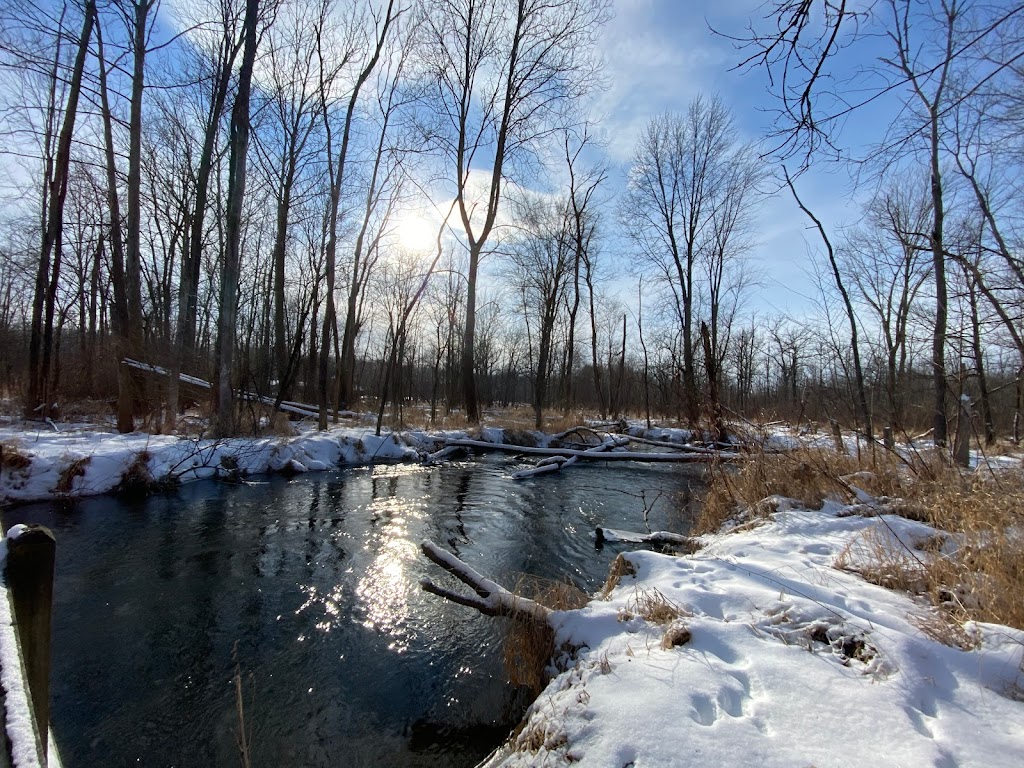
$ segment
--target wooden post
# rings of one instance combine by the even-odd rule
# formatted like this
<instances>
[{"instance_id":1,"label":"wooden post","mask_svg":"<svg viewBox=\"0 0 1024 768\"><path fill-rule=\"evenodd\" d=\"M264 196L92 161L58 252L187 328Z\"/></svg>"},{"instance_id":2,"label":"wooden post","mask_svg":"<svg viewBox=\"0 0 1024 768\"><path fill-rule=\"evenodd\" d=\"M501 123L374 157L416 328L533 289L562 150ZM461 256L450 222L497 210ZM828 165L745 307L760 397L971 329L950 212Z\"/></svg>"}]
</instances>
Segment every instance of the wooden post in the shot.
<instances>
[{"instance_id":1,"label":"wooden post","mask_svg":"<svg viewBox=\"0 0 1024 768\"><path fill-rule=\"evenodd\" d=\"M893 427L890 425L883 428L883 440L884 446L888 449L894 449L895 445Z\"/></svg>"},{"instance_id":2,"label":"wooden post","mask_svg":"<svg viewBox=\"0 0 1024 768\"><path fill-rule=\"evenodd\" d=\"M7 539L8 550L6 572L6 579L14 608L15 618L44 764L47 759L49 727L49 681L50 677L53 582L55 559L55 537L47 527L32 525L15 537Z\"/></svg>"},{"instance_id":3,"label":"wooden post","mask_svg":"<svg viewBox=\"0 0 1024 768\"><path fill-rule=\"evenodd\" d=\"M960 397L957 431L954 446L954 461L958 466L968 467L970 462L970 443L972 420L972 411L970 397L965 394Z\"/></svg>"}]
</instances>

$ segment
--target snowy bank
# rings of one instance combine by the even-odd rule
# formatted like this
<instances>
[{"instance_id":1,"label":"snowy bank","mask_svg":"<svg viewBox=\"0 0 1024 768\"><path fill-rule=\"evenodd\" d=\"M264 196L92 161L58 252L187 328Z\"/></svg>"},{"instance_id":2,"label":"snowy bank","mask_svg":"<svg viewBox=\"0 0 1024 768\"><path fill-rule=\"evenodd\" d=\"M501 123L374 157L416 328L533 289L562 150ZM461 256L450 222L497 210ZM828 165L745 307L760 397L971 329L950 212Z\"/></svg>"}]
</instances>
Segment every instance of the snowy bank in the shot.
<instances>
[{"instance_id":1,"label":"snowy bank","mask_svg":"<svg viewBox=\"0 0 1024 768\"><path fill-rule=\"evenodd\" d=\"M910 597L871 584L836 564L856 565L861 551L885 536L912 544L928 540L936 531L922 524L889 515L874 517L848 516L848 509L831 502L821 511L785 507L761 525L705 538L708 546L690 557L674 557L648 552L626 553L633 575L624 575L608 599L556 617L559 641L581 648L533 704L521 733L486 762L487 768L571 764L596 767L750 765L769 766L1015 766L1024 764L1024 632L997 625L967 624L968 649L941 644L921 628L937 626L933 612Z\"/></svg>"},{"instance_id":2,"label":"snowy bank","mask_svg":"<svg viewBox=\"0 0 1024 768\"><path fill-rule=\"evenodd\" d=\"M210 478L232 479L260 473L300 473L337 468L342 465L383 461L418 460L428 439L420 433L374 435L372 429L338 428L323 432L312 431L289 437L234 438L217 440L134 433L122 436L92 429L61 431L44 430L28 431L5 427L0 432L3 455L0 465L0 502L26 501L94 495L125 489L135 484L175 484Z\"/></svg>"},{"instance_id":3,"label":"snowy bank","mask_svg":"<svg viewBox=\"0 0 1024 768\"><path fill-rule=\"evenodd\" d=\"M34 424L0 427L0 503L83 497L139 487L168 486L203 479L236 479L250 475L269 473L296 474L380 461L421 461L443 447L447 439L468 439L466 431L386 431L377 437L372 427L334 427L322 433L306 425L299 434L283 437L205 439L141 433L118 435L96 425ZM556 436L533 431L482 427L476 437L483 443L546 447L555 444ZM690 434L685 430L657 430L656 435L681 445Z\"/></svg>"}]
</instances>

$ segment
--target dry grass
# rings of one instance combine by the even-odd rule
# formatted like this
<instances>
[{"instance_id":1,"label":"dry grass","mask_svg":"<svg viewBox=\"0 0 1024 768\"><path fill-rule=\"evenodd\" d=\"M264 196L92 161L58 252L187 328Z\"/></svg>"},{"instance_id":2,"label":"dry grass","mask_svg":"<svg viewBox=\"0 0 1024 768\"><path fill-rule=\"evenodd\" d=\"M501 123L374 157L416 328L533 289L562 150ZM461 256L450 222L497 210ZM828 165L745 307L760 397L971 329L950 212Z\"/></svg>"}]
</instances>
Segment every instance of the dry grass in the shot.
<instances>
[{"instance_id":1,"label":"dry grass","mask_svg":"<svg viewBox=\"0 0 1024 768\"><path fill-rule=\"evenodd\" d=\"M771 497L781 496L795 499L809 508L819 508L828 497L852 501L851 482L859 488L878 495L893 495L900 486L900 462L880 450L866 462L829 450L801 449L796 451L779 454L759 453L738 465L712 465L708 474L708 490L693 530L694 535L716 532L728 520L742 511L749 517L764 517L774 511L773 505L762 501ZM865 473L852 481L842 479L859 472Z\"/></svg>"},{"instance_id":2,"label":"dry grass","mask_svg":"<svg viewBox=\"0 0 1024 768\"><path fill-rule=\"evenodd\" d=\"M280 437L289 437L298 434L288 415L280 410L271 415L267 429L267 433Z\"/></svg>"},{"instance_id":3,"label":"dry grass","mask_svg":"<svg viewBox=\"0 0 1024 768\"><path fill-rule=\"evenodd\" d=\"M528 620L511 619L503 646L503 661L506 674L513 685L526 687L538 694L548 682L547 670L555 654L554 633L550 625ZM572 610L584 607L589 600L589 596L571 584L523 576L514 589L515 594L531 599L554 610Z\"/></svg>"},{"instance_id":4,"label":"dry grass","mask_svg":"<svg viewBox=\"0 0 1024 768\"><path fill-rule=\"evenodd\" d=\"M31 465L31 458L20 452L16 446L10 443L0 444L0 468L10 471L22 470Z\"/></svg>"},{"instance_id":5,"label":"dry grass","mask_svg":"<svg viewBox=\"0 0 1024 768\"><path fill-rule=\"evenodd\" d=\"M857 551L845 551L835 564L855 571L876 584L926 597L945 614L925 629L961 647L971 641L958 626L967 619L1024 627L1024 470L965 472L933 453L921 453L904 463L880 451L860 458L839 455L830 450L802 450L786 455L757 455L737 468L715 467L711 473L706 503L695 526L697 534L713 531L745 509L747 517L768 516L774 509L768 497L790 497L813 509L829 497L852 503L854 486L875 496L881 507L862 510L874 514L884 511L928 523L941 533L905 547L883 528L857 541Z\"/></svg>"},{"instance_id":6,"label":"dry grass","mask_svg":"<svg viewBox=\"0 0 1024 768\"><path fill-rule=\"evenodd\" d=\"M636 568L622 553L618 554L610 567L608 576L600 594L600 599L607 600L623 576L634 576L636 573Z\"/></svg>"},{"instance_id":7,"label":"dry grass","mask_svg":"<svg viewBox=\"0 0 1024 768\"><path fill-rule=\"evenodd\" d=\"M669 599L657 589L639 590L631 603L626 608L650 623L661 625L668 625L690 614L681 607Z\"/></svg>"},{"instance_id":8,"label":"dry grass","mask_svg":"<svg viewBox=\"0 0 1024 768\"><path fill-rule=\"evenodd\" d=\"M1020 529L1024 519L1024 475L1019 471L997 475L978 473L962 477L954 469L948 469L933 480L920 483L912 489L908 503L937 528L956 535L957 547L952 553L929 558L927 592L937 604L947 609L958 619L973 619L1024 628L1024 532Z\"/></svg>"},{"instance_id":9,"label":"dry grass","mask_svg":"<svg viewBox=\"0 0 1024 768\"><path fill-rule=\"evenodd\" d=\"M128 467L124 472L118 487L119 492L127 496L141 497L156 492L173 488L176 484L175 480L169 477L160 481L154 478L147 464L152 455L146 449L137 453Z\"/></svg>"},{"instance_id":10,"label":"dry grass","mask_svg":"<svg viewBox=\"0 0 1024 768\"><path fill-rule=\"evenodd\" d=\"M55 487L55 491L60 494L68 494L72 492L74 484L75 477L84 477L86 468L91 460L91 456L85 456L77 459L68 464L61 472Z\"/></svg>"}]
</instances>

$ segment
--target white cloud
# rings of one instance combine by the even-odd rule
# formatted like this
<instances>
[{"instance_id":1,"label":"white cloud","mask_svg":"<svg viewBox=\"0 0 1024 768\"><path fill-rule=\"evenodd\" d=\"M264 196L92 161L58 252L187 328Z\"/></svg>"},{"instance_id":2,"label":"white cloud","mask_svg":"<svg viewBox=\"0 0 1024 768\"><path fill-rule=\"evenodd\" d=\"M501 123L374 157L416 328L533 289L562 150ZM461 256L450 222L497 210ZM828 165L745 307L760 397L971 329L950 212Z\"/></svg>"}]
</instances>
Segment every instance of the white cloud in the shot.
<instances>
[{"instance_id":1,"label":"white cloud","mask_svg":"<svg viewBox=\"0 0 1024 768\"><path fill-rule=\"evenodd\" d=\"M616 17L606 26L601 44L608 87L596 96L593 103L594 111L599 118L612 160L624 162L631 156L636 138L652 116L670 110L683 110L697 94L721 91L729 68L733 63L733 52L727 42L711 33L701 11L670 0L616 0Z\"/></svg>"}]
</instances>

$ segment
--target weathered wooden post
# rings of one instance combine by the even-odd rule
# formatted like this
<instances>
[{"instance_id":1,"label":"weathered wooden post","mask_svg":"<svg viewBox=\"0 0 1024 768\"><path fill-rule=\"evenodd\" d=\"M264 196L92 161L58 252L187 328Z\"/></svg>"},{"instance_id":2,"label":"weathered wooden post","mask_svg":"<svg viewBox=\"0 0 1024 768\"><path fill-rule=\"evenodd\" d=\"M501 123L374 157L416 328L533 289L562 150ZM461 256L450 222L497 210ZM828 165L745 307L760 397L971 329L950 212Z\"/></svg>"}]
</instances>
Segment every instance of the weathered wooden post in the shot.
<instances>
[{"instance_id":1,"label":"weathered wooden post","mask_svg":"<svg viewBox=\"0 0 1024 768\"><path fill-rule=\"evenodd\" d=\"M959 412L957 430L954 446L954 461L958 466L968 467L970 462L970 442L972 422L972 411L970 397L965 394L960 397L959 404Z\"/></svg>"},{"instance_id":2,"label":"weathered wooden post","mask_svg":"<svg viewBox=\"0 0 1024 768\"><path fill-rule=\"evenodd\" d=\"M886 448L891 450L895 448L894 432L893 427L890 425L883 428L883 443Z\"/></svg>"},{"instance_id":3,"label":"weathered wooden post","mask_svg":"<svg viewBox=\"0 0 1024 768\"><path fill-rule=\"evenodd\" d=\"M7 539L6 579L14 608L15 618L44 764L47 758L49 726L49 687L50 677L53 581L55 561L55 537L46 526L28 526L17 535Z\"/></svg>"}]
</instances>

